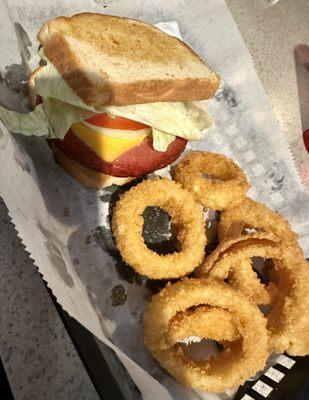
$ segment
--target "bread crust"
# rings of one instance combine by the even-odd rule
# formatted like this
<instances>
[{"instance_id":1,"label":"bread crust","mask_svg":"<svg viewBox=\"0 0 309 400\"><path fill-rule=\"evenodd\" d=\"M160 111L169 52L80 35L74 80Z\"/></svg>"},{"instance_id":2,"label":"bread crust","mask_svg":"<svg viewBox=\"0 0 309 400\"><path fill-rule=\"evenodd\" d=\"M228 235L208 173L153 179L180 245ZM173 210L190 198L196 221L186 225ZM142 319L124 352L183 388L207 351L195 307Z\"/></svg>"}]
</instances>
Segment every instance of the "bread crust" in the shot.
<instances>
[{"instance_id":1,"label":"bread crust","mask_svg":"<svg viewBox=\"0 0 309 400\"><path fill-rule=\"evenodd\" d=\"M109 103L115 105L121 106L133 104L138 104L156 102L162 102L166 101L177 102L199 100L207 99L213 97L219 87L220 81L213 81L206 79L192 78L188 78L184 79L159 80L139 81L135 81L134 83L124 84L120 84L114 83L112 87L110 87L110 98ZM94 105L96 101L94 97Z\"/></svg>"},{"instance_id":2,"label":"bread crust","mask_svg":"<svg viewBox=\"0 0 309 400\"><path fill-rule=\"evenodd\" d=\"M79 163L67 156L51 143L51 147L53 151L56 160L66 173L83 185L89 188L97 190L105 188L110 186L114 184L121 186L137 178L129 177L116 177L98 172L89 168L83 166Z\"/></svg>"},{"instance_id":3,"label":"bread crust","mask_svg":"<svg viewBox=\"0 0 309 400\"><path fill-rule=\"evenodd\" d=\"M46 55L69 85L86 104L98 107L108 104L118 106L164 101L187 101L208 99L214 95L220 84L220 78L205 65L189 46L177 39L171 38L171 48L179 47L179 51L185 55L200 68L205 68L205 77L194 77L178 78L173 76L173 65L167 65L171 75L163 79L134 80L129 83L113 81L109 78L108 73L103 71L99 76L89 77L89 71L87 73L62 33L63 25L73 26L83 19L102 19L102 23L113 18L129 26L138 25L147 30L156 45L160 40L160 35L168 36L152 26L137 20L101 14L89 13L82 13L67 17L59 17L45 23L39 32L38 38L43 46Z\"/></svg>"}]
</instances>

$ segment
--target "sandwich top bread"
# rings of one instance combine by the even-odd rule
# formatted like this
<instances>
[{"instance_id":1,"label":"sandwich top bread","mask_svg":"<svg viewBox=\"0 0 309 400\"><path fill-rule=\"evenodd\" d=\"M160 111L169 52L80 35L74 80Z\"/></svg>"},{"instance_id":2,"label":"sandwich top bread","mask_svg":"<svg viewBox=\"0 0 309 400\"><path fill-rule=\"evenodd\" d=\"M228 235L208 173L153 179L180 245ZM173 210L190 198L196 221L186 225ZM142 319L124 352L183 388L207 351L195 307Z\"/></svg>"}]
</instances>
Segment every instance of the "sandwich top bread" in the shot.
<instances>
[{"instance_id":1,"label":"sandwich top bread","mask_svg":"<svg viewBox=\"0 0 309 400\"><path fill-rule=\"evenodd\" d=\"M220 81L217 75L182 41L163 32L155 27L140 21L102 14L82 13L67 17L59 17L46 22L38 33L38 38L44 49L46 55L70 86L85 103L97 106L108 104L119 106L133 104L163 101L184 101L206 99L213 96L217 89Z\"/></svg>"}]
</instances>

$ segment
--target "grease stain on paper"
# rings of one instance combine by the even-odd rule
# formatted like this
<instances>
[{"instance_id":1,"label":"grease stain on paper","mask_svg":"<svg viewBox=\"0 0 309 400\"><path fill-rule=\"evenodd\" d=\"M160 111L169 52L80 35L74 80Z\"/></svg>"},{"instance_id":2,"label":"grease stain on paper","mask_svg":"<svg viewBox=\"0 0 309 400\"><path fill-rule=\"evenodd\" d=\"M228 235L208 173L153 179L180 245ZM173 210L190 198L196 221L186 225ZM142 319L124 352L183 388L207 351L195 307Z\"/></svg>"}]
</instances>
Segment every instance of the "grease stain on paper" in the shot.
<instances>
[{"instance_id":1,"label":"grease stain on paper","mask_svg":"<svg viewBox=\"0 0 309 400\"><path fill-rule=\"evenodd\" d=\"M86 239L88 244L90 245L92 238L98 246L105 252L109 254L113 257L114 265L118 273L120 279L126 281L130 283L136 283L140 285L144 282L143 278L138 274L137 274L133 268L128 265L123 261L119 252L115 245L112 233L109 227L101 226L97 226L92 233L92 235L88 235Z\"/></svg>"},{"instance_id":2,"label":"grease stain on paper","mask_svg":"<svg viewBox=\"0 0 309 400\"><path fill-rule=\"evenodd\" d=\"M29 164L20 158L20 156L18 152L14 152L14 159L16 162L22 169L24 171L30 175L31 173L31 168Z\"/></svg>"},{"instance_id":3,"label":"grease stain on paper","mask_svg":"<svg viewBox=\"0 0 309 400\"><path fill-rule=\"evenodd\" d=\"M65 283L67 286L72 287L74 286L74 282L72 277L68 273L66 265L61 253L60 249L62 246L62 244L54 233L42 226L42 224L38 220L37 225L39 229L44 236L45 240L44 242L47 252L49 260L52 262L60 277Z\"/></svg>"},{"instance_id":4,"label":"grease stain on paper","mask_svg":"<svg viewBox=\"0 0 309 400\"><path fill-rule=\"evenodd\" d=\"M284 178L285 178L281 171L281 169L279 163L275 162L273 165L273 168L266 171L265 176L272 184L271 185L271 190L274 192L280 191L281 190L284 183Z\"/></svg>"},{"instance_id":5,"label":"grease stain on paper","mask_svg":"<svg viewBox=\"0 0 309 400\"><path fill-rule=\"evenodd\" d=\"M239 104L237 98L236 99L236 94L233 88L230 86L226 84L224 84L224 86L218 90L215 96L215 99L218 101L224 101L232 108L236 107Z\"/></svg>"},{"instance_id":6,"label":"grease stain on paper","mask_svg":"<svg viewBox=\"0 0 309 400\"><path fill-rule=\"evenodd\" d=\"M4 84L12 91L26 96L28 91L28 76L29 68L27 62L31 56L28 47L32 46L32 43L27 33L24 29L21 24L15 22L14 24L15 32L21 47L21 60L22 60L20 64L15 63L6 66L3 74L0 74L0 84Z\"/></svg>"},{"instance_id":7,"label":"grease stain on paper","mask_svg":"<svg viewBox=\"0 0 309 400\"><path fill-rule=\"evenodd\" d=\"M117 285L112 288L110 297L112 302L111 305L114 307L124 305L127 299L127 294L126 294L124 286L120 284L121 285Z\"/></svg>"},{"instance_id":8,"label":"grease stain on paper","mask_svg":"<svg viewBox=\"0 0 309 400\"><path fill-rule=\"evenodd\" d=\"M109 5L114 1L116 0L95 0L96 3L103 6L105 8Z\"/></svg>"}]
</instances>

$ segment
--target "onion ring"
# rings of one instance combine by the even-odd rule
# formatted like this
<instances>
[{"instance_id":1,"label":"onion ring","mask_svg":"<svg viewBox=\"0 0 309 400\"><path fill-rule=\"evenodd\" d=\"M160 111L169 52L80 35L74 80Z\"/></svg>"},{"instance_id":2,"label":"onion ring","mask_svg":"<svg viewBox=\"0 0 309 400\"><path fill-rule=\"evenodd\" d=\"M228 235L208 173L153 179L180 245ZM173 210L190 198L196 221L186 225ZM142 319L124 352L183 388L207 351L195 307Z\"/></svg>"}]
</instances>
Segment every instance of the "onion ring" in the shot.
<instances>
[{"instance_id":1,"label":"onion ring","mask_svg":"<svg viewBox=\"0 0 309 400\"><path fill-rule=\"evenodd\" d=\"M284 246L274 234L260 234L256 233L242 236L237 239L230 239L222 242L218 247L206 260L199 273L199 277L210 277L224 280L229 277L230 270L234 271L233 278L229 283L239 289L247 296L260 304L261 296L265 294L259 289L266 287L259 281L257 276L247 275L243 272L237 276L242 267L242 262L247 262L250 257L257 256L273 260L273 267L269 270L269 275L272 285L266 288L269 294L271 308L265 315L268 321L267 325L270 335L270 347L273 352L284 352L296 356L309 354L309 321L307 317L307 312L309 305L309 289L308 266L297 250L290 246Z\"/></svg>"},{"instance_id":2,"label":"onion ring","mask_svg":"<svg viewBox=\"0 0 309 400\"><path fill-rule=\"evenodd\" d=\"M212 340L232 342L241 339L235 323L233 320L233 316L227 310L220 308L204 306L199 306L192 310L187 310L184 312L177 314L171 321L167 335L169 343L173 345L191 336L202 338L207 338Z\"/></svg>"},{"instance_id":3,"label":"onion ring","mask_svg":"<svg viewBox=\"0 0 309 400\"><path fill-rule=\"evenodd\" d=\"M222 155L207 152L195 151L186 155L176 166L172 172L173 179L181 184L186 189L192 192L197 200L202 206L215 210L223 210L237 205L242 202L249 187L247 179L244 173L238 165L232 160ZM204 178L203 174L210 175L213 179L208 179Z\"/></svg>"},{"instance_id":4,"label":"onion ring","mask_svg":"<svg viewBox=\"0 0 309 400\"><path fill-rule=\"evenodd\" d=\"M228 388L236 387L258 371L264 368L268 353L268 336L266 328L266 321L259 309L239 292L224 283L210 279L186 279L167 286L158 294L154 296L145 313L145 343L152 354L165 369L179 381L189 386L208 391L220 392ZM230 313L242 340L234 341L215 359L210 359L206 361L194 361L185 356L183 350L179 344L174 344L169 334L173 320L179 312L186 313L189 308L203 305L223 309ZM218 324L218 337L223 337Z\"/></svg>"},{"instance_id":5,"label":"onion ring","mask_svg":"<svg viewBox=\"0 0 309 400\"><path fill-rule=\"evenodd\" d=\"M158 179L144 181L123 194L113 210L112 228L116 244L125 262L131 266L139 273L153 279L165 279L182 277L193 271L202 261L206 243L205 224L202 209L195 201L192 195L176 183L167 179ZM158 206L170 214L172 222L177 232L177 238L181 246L180 250L171 254L161 255L149 249L143 239L142 232L144 221L142 215L147 206Z\"/></svg>"},{"instance_id":6,"label":"onion ring","mask_svg":"<svg viewBox=\"0 0 309 400\"><path fill-rule=\"evenodd\" d=\"M230 237L221 242L215 250L206 259L202 265L197 275L200 279L209 276L219 279L224 280L228 279L228 283L235 288L240 290L251 300L257 304L270 304L274 299L277 292L276 285L272 282L268 285L262 284L257 274L253 269L251 263L251 257L257 257L270 258L274 256L275 252L281 249L277 246L280 242L277 236L270 234L255 233L248 235L242 235L234 237Z\"/></svg>"},{"instance_id":7,"label":"onion ring","mask_svg":"<svg viewBox=\"0 0 309 400\"><path fill-rule=\"evenodd\" d=\"M232 208L225 210L221 213L218 233L220 242L227 234L229 230L232 228L233 224L238 224L242 225L242 230L245 228L252 228L266 232L272 232L286 242L291 244L301 255L302 251L299 247L297 241L297 235L292 231L289 223L279 214L269 209L268 207L249 198L246 198L243 202Z\"/></svg>"},{"instance_id":8,"label":"onion ring","mask_svg":"<svg viewBox=\"0 0 309 400\"><path fill-rule=\"evenodd\" d=\"M274 351L279 352L285 351L292 356L304 356L309 354L309 322L308 318L309 300L308 294L309 292L309 277L308 279L309 264L302 257L291 251L291 249L285 247L282 250L281 260L280 258L274 260L274 266L271 279L275 281L279 289L278 295L269 313L265 314L268 321L267 327L270 333L270 346Z\"/></svg>"}]
</instances>

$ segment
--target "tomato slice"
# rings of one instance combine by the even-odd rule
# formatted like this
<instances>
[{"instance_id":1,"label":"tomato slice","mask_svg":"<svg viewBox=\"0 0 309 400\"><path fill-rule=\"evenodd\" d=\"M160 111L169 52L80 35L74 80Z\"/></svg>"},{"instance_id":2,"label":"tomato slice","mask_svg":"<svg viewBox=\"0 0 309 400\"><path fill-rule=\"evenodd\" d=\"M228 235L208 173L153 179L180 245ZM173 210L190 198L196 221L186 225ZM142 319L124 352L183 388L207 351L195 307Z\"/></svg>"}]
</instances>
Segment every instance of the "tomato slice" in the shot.
<instances>
[{"instance_id":1,"label":"tomato slice","mask_svg":"<svg viewBox=\"0 0 309 400\"><path fill-rule=\"evenodd\" d=\"M108 113L103 113L101 114L96 114L88 119L86 119L86 122L101 127L123 130L138 130L147 128L150 127L146 125L139 122L122 117L119 116L115 117L110 116Z\"/></svg>"}]
</instances>

